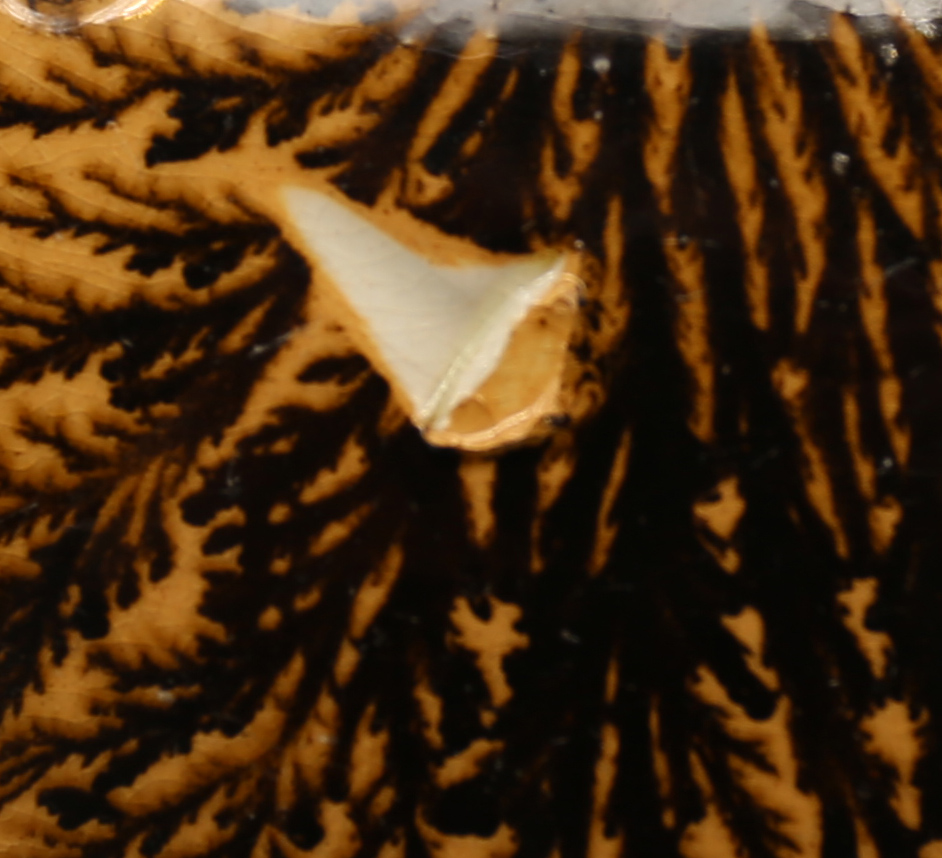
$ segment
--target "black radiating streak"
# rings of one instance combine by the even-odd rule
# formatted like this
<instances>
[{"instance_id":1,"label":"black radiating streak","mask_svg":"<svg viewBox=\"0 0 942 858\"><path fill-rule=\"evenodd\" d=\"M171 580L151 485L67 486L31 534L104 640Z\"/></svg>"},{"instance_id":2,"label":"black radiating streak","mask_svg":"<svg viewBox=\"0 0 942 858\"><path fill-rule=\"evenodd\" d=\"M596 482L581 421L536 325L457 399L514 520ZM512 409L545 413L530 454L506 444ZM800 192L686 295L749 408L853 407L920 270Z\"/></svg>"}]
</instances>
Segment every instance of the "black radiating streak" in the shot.
<instances>
[{"instance_id":1,"label":"black radiating streak","mask_svg":"<svg viewBox=\"0 0 942 858\"><path fill-rule=\"evenodd\" d=\"M429 854L415 822L417 812L444 834L490 836L510 824L522 858L580 858L587 853L602 729L609 721L619 732L616 782L602 817L633 858L679 857L682 833L707 812L690 753L710 778L714 802L745 856L767 858L789 853L786 820L742 789L741 765L771 771L765 748L732 736L721 716L690 691L699 670L709 669L750 719L767 721L787 694L802 789L822 803L823 858L850 858L857 850L854 819L862 819L882 855L905 858L942 832L942 746L929 731L916 779L923 796L923 829L910 832L892 810L896 775L869 751L857 725L872 708L904 696L932 723L942 715L939 569L942 562L942 363L928 263L940 253L937 229L922 243L910 235L865 167L838 109L825 45L778 45L801 85L807 122L826 168L831 151L850 154L847 174L828 173L828 267L807 334L793 333L798 236L762 133L750 48L743 40L697 41L690 47L694 86L682 133L672 224L660 216L643 164L644 127L652 112L644 85L645 42L641 36L584 33L575 109L601 122L602 148L567 223L555 223L537 188L541 146L552 130L551 103L557 60L571 33L509 38L425 158L425 168L454 182L453 194L415 214L493 250L525 251L534 241L578 237L604 262L603 226L613 194L624 200L622 277L632 313L627 333L606 368L609 394L598 416L576 429L579 454L572 478L548 515L538 547L547 565L538 576L529 571L541 447L509 451L497 463L494 544L480 548L469 540L455 452L431 448L408 426L387 437L379 429L390 391L360 356L323 358L302 372L302 382L350 384L351 398L330 413L290 407L246 440L183 504L187 523L202 527L238 505L245 523L214 527L202 547L207 556L238 548L241 573L213 572L200 611L227 632L172 669L146 663L134 668L97 656L119 689L186 689L163 709L122 701L115 725L86 740L51 739L12 798L69 754L112 755L89 789L57 786L39 799L67 831L93 820L112 826L113 837L82 848L83 858L113 858L142 836L142 854L154 857L220 786L234 787L241 771L143 817L124 816L107 797L169 755L188 753L200 734L239 735L258 712L277 678L300 651L306 667L286 713L283 746L301 732L323 687L331 688L343 717L322 785L301 784L290 809L274 809L279 747L260 763L250 797L215 817L228 839L205 856L249 858L265 825L275 825L299 850L313 849L326 837L315 809L348 798L350 749L363 716L390 734L381 781L350 811L360 836L359 858L375 856L391 836L403 837L408 858ZM254 384L294 330L307 291L319 287L309 268L270 224L263 245L246 246L246 225L218 224L212 251L195 259L192 236L125 233L101 252L133 246L129 268L147 276L185 256L189 286L205 289L250 254L277 246L273 267L258 282L207 307L171 313L142 304L81 319L76 308L44 349L14 353L0 380L4 387L61 366L76 373L92 353L120 341L124 349L103 368L119 409L175 402L183 412L140 440L125 467L143 467L157 455L188 464L203 438L218 440L239 415ZM120 545L130 506L99 533L93 528L111 482L92 479L56 503L40 494L28 514L0 519L10 538L47 509L76 514L62 538L35 553L41 580L6 583L0 602L0 691L13 708L38 677L37 662L44 645L63 659L68 629L94 640L108 633L108 587L129 607L142 592L134 560L144 558L151 581L168 575L174 554L154 500L138 545ZM265 110L271 146L300 136L324 95L338 102L395 43L382 33L356 57L267 84L248 78L158 78L136 92L172 91L179 131L152 141L149 165L235 147L253 115ZM298 154L299 169L337 168L334 184L357 200L372 203L387 186L454 60L432 36L413 85L377 110L382 121L360 140ZM744 291L743 252L720 146L721 105L731 67L746 105L767 202L762 249L773 273L769 337L754 332ZM715 444L705 445L690 433L691 383L674 335L678 306L660 237L668 226L701 243L716 382ZM857 202L873 205L889 307L887 326L913 446L907 472L895 461L879 410L879 374L856 303L861 274L855 241ZM513 696L488 727L480 720L490 696L471 655L455 646L449 615L459 597L486 619L491 596L520 606L529 645L503 662ZM800 441L771 380L772 368L786 355L809 369L814 441L822 448L850 549L842 559L804 492ZM869 546L865 509L847 448L841 390L858 387L864 449L880 464L878 490L899 496L905 512L896 540L882 559ZM737 477L747 510L734 539L744 563L735 577L720 569L700 540L690 507L729 475ZM388 600L357 647L360 663L348 684L338 688L332 670L347 631L354 595L395 542L403 546L404 564ZM876 575L880 594L866 621L894 641L887 678L876 680L849 633L835 599L854 579ZM904 49L888 77L897 123L906 122L930 169L939 170L912 59ZM594 579L587 574L601 498L625 429L632 437L628 475L612 510L618 533L609 562ZM766 663L780 679L778 690L756 678L723 620L749 606L759 610L766 629ZM371 464L364 477L329 498L302 506L299 490L335 463L352 436ZM480 737L504 743L472 780L448 789L435 785L430 770ZM31 124L38 134L74 126L92 111L63 114L3 102L0 123ZM443 700L442 749L425 742L412 688L423 679ZM273 295L251 345L224 357L213 346ZM352 536L318 558L310 556L310 540L331 523L366 509ZM141 375L164 354L179 356L200 336L206 355L156 381ZM652 710L671 775L665 787L654 773ZM367 808L386 786L394 788L393 804L378 821ZM109 234L110 225L68 222L75 234ZM609 665L618 671L614 701L604 699ZM53 221L10 223L28 231L56 230ZM61 613L69 586L79 589L77 608ZM283 618L274 629L258 622L269 607ZM461 154L475 133L484 137L474 155ZM278 503L292 508L285 521L269 515ZM275 558L288 559L288 574L271 573ZM601 55L611 64L603 75L592 62Z\"/></svg>"}]
</instances>

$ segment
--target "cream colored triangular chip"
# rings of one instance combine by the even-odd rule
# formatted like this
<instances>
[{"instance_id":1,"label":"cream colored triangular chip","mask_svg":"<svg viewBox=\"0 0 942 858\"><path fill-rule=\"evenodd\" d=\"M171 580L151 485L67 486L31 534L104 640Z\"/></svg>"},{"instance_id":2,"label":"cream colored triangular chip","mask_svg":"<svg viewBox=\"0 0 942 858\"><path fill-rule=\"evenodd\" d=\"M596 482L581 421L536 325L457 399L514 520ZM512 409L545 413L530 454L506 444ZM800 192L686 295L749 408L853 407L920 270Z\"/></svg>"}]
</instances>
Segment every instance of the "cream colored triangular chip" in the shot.
<instances>
[{"instance_id":1,"label":"cream colored triangular chip","mask_svg":"<svg viewBox=\"0 0 942 858\"><path fill-rule=\"evenodd\" d=\"M579 279L565 272L566 260L560 252L515 257L493 264L437 265L382 230L350 205L340 202L321 192L293 186L283 190L287 210L313 257L317 272L326 274L359 319L361 345L378 363L396 390L407 399L412 419L434 443L485 448L488 432L497 442L496 427L484 427L480 441L463 445L457 435L448 432L455 409L473 397L498 368L515 332L534 307L549 299L559 304L561 282L567 289L563 305L574 308ZM568 327L562 347L568 347ZM544 389L535 398L546 399Z\"/></svg>"}]
</instances>

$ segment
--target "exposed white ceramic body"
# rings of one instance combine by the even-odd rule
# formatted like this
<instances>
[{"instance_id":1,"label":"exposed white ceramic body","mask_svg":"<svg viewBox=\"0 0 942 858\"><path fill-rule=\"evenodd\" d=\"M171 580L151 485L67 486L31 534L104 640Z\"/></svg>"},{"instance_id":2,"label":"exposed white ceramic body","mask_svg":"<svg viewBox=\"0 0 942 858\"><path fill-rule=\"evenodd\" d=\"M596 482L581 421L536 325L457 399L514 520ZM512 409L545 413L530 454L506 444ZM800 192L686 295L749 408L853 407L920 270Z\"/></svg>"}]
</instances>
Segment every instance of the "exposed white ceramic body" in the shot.
<instances>
[{"instance_id":1,"label":"exposed white ceramic body","mask_svg":"<svg viewBox=\"0 0 942 858\"><path fill-rule=\"evenodd\" d=\"M495 265L437 265L397 241L355 211L352 204L345 205L320 192L290 186L283 191L287 209L321 267L355 313L377 355L409 401L414 420L422 429L445 430L455 408L474 393L497 367L516 326L557 283L565 263L561 254L533 254Z\"/></svg>"}]
</instances>

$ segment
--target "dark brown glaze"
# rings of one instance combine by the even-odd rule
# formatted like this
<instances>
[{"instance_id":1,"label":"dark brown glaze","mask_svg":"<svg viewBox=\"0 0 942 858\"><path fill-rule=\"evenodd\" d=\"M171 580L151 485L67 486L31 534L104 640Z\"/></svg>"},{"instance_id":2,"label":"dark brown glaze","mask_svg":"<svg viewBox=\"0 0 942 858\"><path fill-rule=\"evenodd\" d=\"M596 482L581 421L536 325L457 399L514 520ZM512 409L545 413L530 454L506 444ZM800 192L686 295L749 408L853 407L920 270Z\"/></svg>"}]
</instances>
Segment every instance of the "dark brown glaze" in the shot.
<instances>
[{"instance_id":1,"label":"dark brown glaze","mask_svg":"<svg viewBox=\"0 0 942 858\"><path fill-rule=\"evenodd\" d=\"M942 68L935 44L901 26L875 37L840 16L822 43L774 42L760 31L727 39L695 37L676 51L639 35L555 29L499 34L493 45L469 30L402 46L385 24L342 29L292 16L166 2L148 17L56 36L1 22L0 130L0 577L0 849L17 856L261 858L435 856L707 858L786 856L932 858L942 852L940 564L942 560L942 366L939 217ZM460 243L468 257L583 244L590 271L568 370L576 375L573 411L545 441L482 457L427 445L343 327L273 193L287 181L336 190L375 209L377 221L407 242L431 228Z\"/></svg>"}]
</instances>

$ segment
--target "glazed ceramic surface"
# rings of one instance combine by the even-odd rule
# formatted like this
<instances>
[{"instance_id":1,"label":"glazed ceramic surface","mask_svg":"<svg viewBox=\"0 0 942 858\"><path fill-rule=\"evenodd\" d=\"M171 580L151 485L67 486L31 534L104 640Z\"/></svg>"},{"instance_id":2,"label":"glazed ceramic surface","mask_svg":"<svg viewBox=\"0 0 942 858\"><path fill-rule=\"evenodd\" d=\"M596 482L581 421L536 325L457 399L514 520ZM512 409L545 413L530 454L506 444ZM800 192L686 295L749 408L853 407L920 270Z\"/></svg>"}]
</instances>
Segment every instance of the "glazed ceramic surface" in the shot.
<instances>
[{"instance_id":1,"label":"glazed ceramic surface","mask_svg":"<svg viewBox=\"0 0 942 858\"><path fill-rule=\"evenodd\" d=\"M620 3L401 4L6 0L0 25L0 854L20 858L758 858L938 858L942 853L942 63L934 3Z\"/></svg>"}]
</instances>

